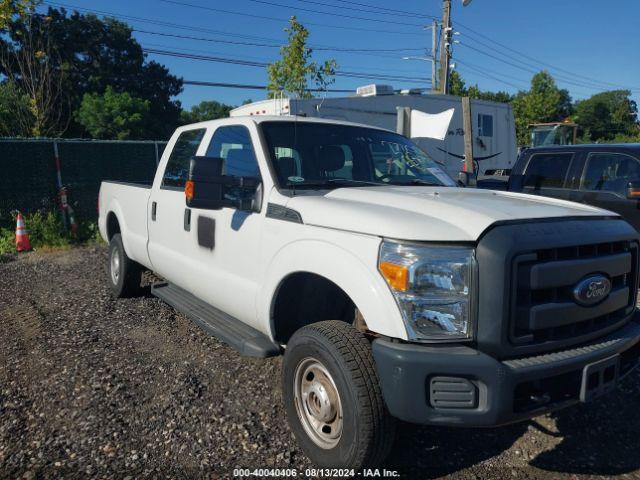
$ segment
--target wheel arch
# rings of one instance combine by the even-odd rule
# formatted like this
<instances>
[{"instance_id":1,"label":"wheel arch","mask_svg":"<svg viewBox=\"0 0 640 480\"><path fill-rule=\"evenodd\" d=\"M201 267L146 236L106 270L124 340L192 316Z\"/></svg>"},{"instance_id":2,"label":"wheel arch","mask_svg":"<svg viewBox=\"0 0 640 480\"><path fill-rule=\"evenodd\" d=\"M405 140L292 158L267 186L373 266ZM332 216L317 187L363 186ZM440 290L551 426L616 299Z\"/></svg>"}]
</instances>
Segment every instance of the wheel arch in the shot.
<instances>
[{"instance_id":1,"label":"wheel arch","mask_svg":"<svg viewBox=\"0 0 640 480\"><path fill-rule=\"evenodd\" d=\"M391 337L406 339L406 333L401 316L391 292L377 270L374 258L372 265L367 265L354 253L340 246L328 242L316 240L301 240L285 246L273 258L268 269L261 296L258 301L258 313L260 317L269 319L268 328L274 341L283 332L294 333L281 325L282 317L275 314L280 313L278 303L288 294L308 300L303 291L286 292L286 288L300 283L290 283L303 279L311 279L331 294L344 295L362 315L369 329L374 332ZM310 322L298 323L298 328L313 321L347 319L343 314L342 318L321 318L317 316ZM334 309L329 307L328 312L345 311L340 309L340 301Z\"/></svg>"}]
</instances>

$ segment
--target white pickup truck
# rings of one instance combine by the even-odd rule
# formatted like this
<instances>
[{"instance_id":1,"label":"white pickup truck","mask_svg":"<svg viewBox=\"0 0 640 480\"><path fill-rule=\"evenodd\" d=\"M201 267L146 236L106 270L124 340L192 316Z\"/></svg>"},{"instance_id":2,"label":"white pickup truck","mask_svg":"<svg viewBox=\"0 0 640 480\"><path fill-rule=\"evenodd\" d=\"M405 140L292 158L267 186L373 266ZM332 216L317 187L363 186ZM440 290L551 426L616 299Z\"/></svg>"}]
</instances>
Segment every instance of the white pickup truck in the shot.
<instances>
[{"instance_id":1,"label":"white pickup truck","mask_svg":"<svg viewBox=\"0 0 640 480\"><path fill-rule=\"evenodd\" d=\"M316 465L354 469L382 463L394 438L395 420L442 426L493 426L521 420L601 395L637 366L640 353L640 324L637 313L639 234L616 214L580 204L538 196L460 188L429 157L406 138L386 130L330 120L267 116L223 119L181 127L173 135L161 159L152 186L103 181L99 194L99 230L109 245L109 281L116 296L131 296L139 290L142 270L150 269L167 281L153 285L153 293L243 354L262 357L284 354L282 379L283 399L289 423L301 447Z\"/></svg>"}]
</instances>

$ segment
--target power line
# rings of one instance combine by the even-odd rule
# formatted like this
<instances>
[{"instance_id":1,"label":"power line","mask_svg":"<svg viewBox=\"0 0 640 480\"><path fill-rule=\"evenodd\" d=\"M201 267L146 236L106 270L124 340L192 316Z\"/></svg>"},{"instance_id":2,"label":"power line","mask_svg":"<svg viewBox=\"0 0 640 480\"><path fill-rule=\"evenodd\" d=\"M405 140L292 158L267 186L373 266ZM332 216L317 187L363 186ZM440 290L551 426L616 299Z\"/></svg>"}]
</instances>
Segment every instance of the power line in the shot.
<instances>
[{"instance_id":1,"label":"power line","mask_svg":"<svg viewBox=\"0 0 640 480\"><path fill-rule=\"evenodd\" d=\"M514 49L491 38L459 22L456 22L457 25L481 37L486 39L502 48L517 54L523 57L550 68L556 70L560 71L573 76L582 78L589 81L603 84L611 86L633 90L640 90L640 87L629 87L599 80L587 76L581 75L545 62L535 58L529 55Z\"/></svg>"},{"instance_id":2,"label":"power line","mask_svg":"<svg viewBox=\"0 0 640 480\"><path fill-rule=\"evenodd\" d=\"M154 48L142 48L145 53L195 60L254 67L266 67L269 63L216 56L193 54ZM337 71L335 76L365 79L373 79L389 81L400 81L423 82L428 81L428 78L411 77L399 75L389 75L375 74L366 72L348 71Z\"/></svg>"},{"instance_id":3,"label":"power line","mask_svg":"<svg viewBox=\"0 0 640 480\"><path fill-rule=\"evenodd\" d=\"M338 8L346 10L369 13L380 15L396 16L395 17L401 16L411 18L417 18L430 17L426 15L419 15L387 12L368 9L364 9L361 7L350 7L341 5L329 4L324 2L313 0L295 0L302 3L306 3L329 7L334 8ZM360 5L365 5L363 4L357 4ZM434 19L437 17L433 17Z\"/></svg>"},{"instance_id":4,"label":"power line","mask_svg":"<svg viewBox=\"0 0 640 480\"><path fill-rule=\"evenodd\" d=\"M389 8L368 4L361 3L353 1L343 0L334 0L341 3L360 6L362 7L373 8L387 12L386 14L398 15L409 16L415 18L419 18L440 19L437 17L417 12L412 12L404 10ZM307 0L297 0L300 1L309 1Z\"/></svg>"},{"instance_id":5,"label":"power line","mask_svg":"<svg viewBox=\"0 0 640 480\"><path fill-rule=\"evenodd\" d=\"M283 4L266 0L246 0L255 3L273 6L288 8L306 12L336 17L381 23L408 26L422 27L422 24L414 24L396 21L363 17L332 12L325 12L317 10L299 7L295 7L291 5ZM170 0L160 0L169 2Z\"/></svg>"},{"instance_id":6,"label":"power line","mask_svg":"<svg viewBox=\"0 0 640 480\"><path fill-rule=\"evenodd\" d=\"M276 17L233 11L200 5L174 0L159 0L161 2L210 11L246 17L255 18L283 23L289 22L287 21L289 20ZM346 30L363 31L377 33L384 33L410 35L420 35L422 33L402 31L382 30L349 26L336 25L305 21L303 22L308 25L312 25L327 28L333 28Z\"/></svg>"},{"instance_id":7,"label":"power line","mask_svg":"<svg viewBox=\"0 0 640 480\"><path fill-rule=\"evenodd\" d=\"M211 38L165 33L134 28L133 31L146 34L175 38L216 43L221 43L237 45L252 46L272 48L281 48L282 44L250 42L227 40ZM422 51L426 49L416 47L406 48L384 49L362 48L364 49L352 48L333 47L321 46L316 46L310 45L309 48L318 51L328 51L362 53L377 53L413 51Z\"/></svg>"},{"instance_id":8,"label":"power line","mask_svg":"<svg viewBox=\"0 0 640 480\"><path fill-rule=\"evenodd\" d=\"M229 88L243 89L250 90L266 90L269 88L264 85L254 85L230 83L216 82L199 81L191 80L183 80L183 84L187 85L216 87ZM345 93L353 93L355 90L343 89L307 89L308 91L313 92Z\"/></svg>"},{"instance_id":9,"label":"power line","mask_svg":"<svg viewBox=\"0 0 640 480\"><path fill-rule=\"evenodd\" d=\"M481 54L494 59L503 63L527 72L535 74L540 72L534 68L525 67L504 59L500 57L484 51L470 45L466 43L460 42L460 45L470 49ZM570 79L563 76L556 76L558 79L568 84L593 90L602 90L602 87L587 83Z\"/></svg>"},{"instance_id":10,"label":"power line","mask_svg":"<svg viewBox=\"0 0 640 480\"><path fill-rule=\"evenodd\" d=\"M492 75L487 73L483 70L461 61L456 58L455 60L456 64L458 64L475 72L480 75L485 77L515 88L519 90L525 89L526 87L508 82L501 78Z\"/></svg>"}]
</instances>

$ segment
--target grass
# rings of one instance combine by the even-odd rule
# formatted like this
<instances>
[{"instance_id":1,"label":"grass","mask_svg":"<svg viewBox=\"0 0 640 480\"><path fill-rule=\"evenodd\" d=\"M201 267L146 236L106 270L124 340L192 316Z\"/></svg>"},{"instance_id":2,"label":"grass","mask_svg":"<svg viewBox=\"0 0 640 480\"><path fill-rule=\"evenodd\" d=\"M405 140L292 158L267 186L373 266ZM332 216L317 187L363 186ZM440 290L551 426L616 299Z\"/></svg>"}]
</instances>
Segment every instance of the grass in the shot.
<instances>
[{"instance_id":1,"label":"grass","mask_svg":"<svg viewBox=\"0 0 640 480\"><path fill-rule=\"evenodd\" d=\"M37 211L25 216L25 222L31 245L34 250L56 250L68 248L75 244L82 243L98 243L102 242L96 222L80 222L77 237L72 236L64 227L60 215L51 211ZM0 228L0 257L16 253L15 232L12 228Z\"/></svg>"}]
</instances>

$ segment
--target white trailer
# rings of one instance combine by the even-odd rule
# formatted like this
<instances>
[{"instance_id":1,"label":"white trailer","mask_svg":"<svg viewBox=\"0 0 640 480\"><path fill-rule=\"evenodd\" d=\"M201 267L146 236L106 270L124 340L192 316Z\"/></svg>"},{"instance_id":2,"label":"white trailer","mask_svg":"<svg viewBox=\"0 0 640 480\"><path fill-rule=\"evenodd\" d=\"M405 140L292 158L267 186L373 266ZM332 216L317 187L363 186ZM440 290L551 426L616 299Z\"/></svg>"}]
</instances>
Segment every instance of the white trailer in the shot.
<instances>
[{"instance_id":1,"label":"white trailer","mask_svg":"<svg viewBox=\"0 0 640 480\"><path fill-rule=\"evenodd\" d=\"M231 111L231 117L250 115L288 115L293 114L354 122L396 131L397 117L397 107L406 107L427 113L436 114L452 108L455 110L445 140L426 138L414 138L412 139L436 161L442 164L452 177L456 178L464 163L464 136L461 97L438 94L386 94L389 89L377 88L359 89L360 95L351 97L333 98L294 99L280 98L260 101L241 106ZM473 146L475 165L479 175L508 175L517 158L517 150L513 112L510 105L482 100L471 100L473 132Z\"/></svg>"}]
</instances>

